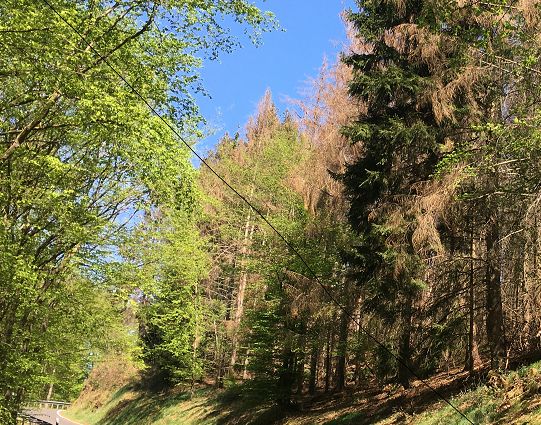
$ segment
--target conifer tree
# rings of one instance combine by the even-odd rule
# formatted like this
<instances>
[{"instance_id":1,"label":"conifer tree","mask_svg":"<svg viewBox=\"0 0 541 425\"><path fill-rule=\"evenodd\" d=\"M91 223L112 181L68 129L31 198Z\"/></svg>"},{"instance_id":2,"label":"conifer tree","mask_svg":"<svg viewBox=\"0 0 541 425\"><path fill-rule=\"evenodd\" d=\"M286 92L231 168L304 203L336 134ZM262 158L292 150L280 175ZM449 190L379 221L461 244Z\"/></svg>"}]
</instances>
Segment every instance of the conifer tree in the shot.
<instances>
[{"instance_id":1,"label":"conifer tree","mask_svg":"<svg viewBox=\"0 0 541 425\"><path fill-rule=\"evenodd\" d=\"M399 325L397 335L390 335L385 341L396 347L401 360L398 365L398 379L406 388L409 384L409 370L413 365L412 335L414 331L417 302L424 287L422 262L412 243L415 217L408 213L409 206L416 197L419 184L427 180L434 171L440 157L440 146L445 142L446 130L434 104L429 100L433 85L447 65L445 52L438 51L438 43L444 40L431 38L430 27L438 27L432 4L422 1L401 1L393 2L375 0L359 3L360 11L348 16L365 48L346 57L346 62L353 69L353 78L350 85L350 94L365 103L367 111L343 130L351 142L361 145L359 158L348 165L346 172L342 175L350 202L349 218L353 226L363 237L357 253L358 279L365 293L365 307L378 313L385 322ZM430 55L426 50L430 42L437 44L431 47L442 55Z\"/></svg>"},{"instance_id":2,"label":"conifer tree","mask_svg":"<svg viewBox=\"0 0 541 425\"><path fill-rule=\"evenodd\" d=\"M352 95L367 103L368 112L344 130L351 141L361 145L362 152L359 159L351 163L343 177L351 200L350 221L365 239L358 251L358 263L362 271L359 278L368 293L365 305L376 308L388 318L399 321L401 331L395 341L401 360L412 365L411 332L425 323L461 324L462 313L444 314L433 295L448 290L443 299L452 300L458 310L462 304L456 294L462 291L459 275L468 267L469 316L468 369L475 352L475 290L476 281L484 286L484 330L493 368L501 368L508 344L505 337L505 293L509 287L506 278L513 266L504 259L501 241L514 236L513 225L506 217L520 217L526 207L515 186L521 180L532 191L525 180L512 178L535 170L513 173L510 169L521 163L518 152L531 157L534 143L527 148L521 141L528 129L519 119L524 114L532 119L537 103L524 103L520 93L536 93L536 86L531 84L533 72L527 72L529 60L537 55L538 8L526 1L514 6L504 2L371 1L360 4L360 12L349 14L358 34L365 44L364 51L349 55L346 59L354 74L350 89ZM443 249L449 253L450 262L442 266L449 283L424 282L422 257ZM427 353L429 341L417 340L419 354ZM457 260L459 250L471 261L469 265ZM399 371L400 381L407 386L406 370ZM429 297L421 289L431 284ZM425 240L428 249L420 248L419 240Z\"/></svg>"}]
</instances>

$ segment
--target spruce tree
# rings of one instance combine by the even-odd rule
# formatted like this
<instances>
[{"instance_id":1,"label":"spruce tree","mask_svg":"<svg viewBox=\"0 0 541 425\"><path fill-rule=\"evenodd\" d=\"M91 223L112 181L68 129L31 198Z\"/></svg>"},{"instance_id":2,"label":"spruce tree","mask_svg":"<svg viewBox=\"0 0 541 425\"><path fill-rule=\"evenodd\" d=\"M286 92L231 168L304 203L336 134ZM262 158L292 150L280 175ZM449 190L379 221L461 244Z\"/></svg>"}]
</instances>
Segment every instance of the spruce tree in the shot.
<instances>
[{"instance_id":1,"label":"spruce tree","mask_svg":"<svg viewBox=\"0 0 541 425\"><path fill-rule=\"evenodd\" d=\"M429 181L436 186L442 175L456 173L439 195L441 204L455 209L462 218L453 224L442 220L443 208L432 217L431 232L443 242L452 259L460 250L473 259L473 237L482 241L477 253L482 261L485 302L484 308L486 339L493 368L502 368L506 349L504 292L508 281L502 241L517 232L504 213L514 206L513 217L520 217L523 203L511 177L525 175L525 171L514 172L511 168L533 154L520 141L529 127L519 117L535 115L536 101L524 102L522 93L536 93L536 86L530 83L537 72L530 66L538 61L538 7L527 2L514 6L505 1L490 2L388 1L375 0L359 3L359 12L348 15L362 44L360 50L345 57L353 72L350 94L367 105L367 112L343 130L352 142L361 146L361 155L349 165L342 177L350 198L350 221L365 240L358 248L357 263L360 269L358 278L366 294L365 307L370 307L390 323L398 322L400 331L386 340L398 350L402 363L413 365L412 332L420 326L420 313L424 273L418 244L420 221L430 214L419 200L425 196ZM473 279L470 283L469 351L473 353ZM407 367L401 367L398 373L401 382L407 386ZM455 262L457 269L447 266L448 275L459 273L462 266ZM446 294L460 310L460 303L456 295ZM426 322L435 322L437 317L427 311ZM442 324L454 322L446 313L441 319ZM427 347L419 347L419 353L428 352Z\"/></svg>"},{"instance_id":2,"label":"spruce tree","mask_svg":"<svg viewBox=\"0 0 541 425\"><path fill-rule=\"evenodd\" d=\"M408 387L413 358L412 335L415 325L416 301L424 288L422 260L413 248L412 238L415 218L409 212L409 205L416 196L421 183L430 178L440 158L440 147L444 144L447 128L445 120L429 100L436 79L441 76L445 55L432 57L422 52L429 42L442 42L442 39L431 40L431 27L437 27L432 6L422 1L404 1L394 2L375 0L359 3L359 12L349 14L349 18L364 46L358 51L350 54L344 59L354 71L349 94L366 104L367 111L354 122L344 129L344 134L354 143L362 145L360 156L350 165L342 176L350 202L349 218L353 226L362 236L355 262L358 269L357 278L365 293L365 307L375 312L388 324L392 324L398 333L388 337L385 342L399 351L398 380L404 387Z\"/></svg>"}]
</instances>

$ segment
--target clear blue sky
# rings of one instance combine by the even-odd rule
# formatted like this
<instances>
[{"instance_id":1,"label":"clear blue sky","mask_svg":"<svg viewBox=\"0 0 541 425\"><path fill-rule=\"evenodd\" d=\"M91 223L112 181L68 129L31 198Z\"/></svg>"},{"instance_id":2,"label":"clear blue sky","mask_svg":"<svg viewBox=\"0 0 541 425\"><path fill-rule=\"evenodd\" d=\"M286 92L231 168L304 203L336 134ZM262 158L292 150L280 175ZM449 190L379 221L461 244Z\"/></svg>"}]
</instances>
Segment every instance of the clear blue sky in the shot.
<instances>
[{"instance_id":1,"label":"clear blue sky","mask_svg":"<svg viewBox=\"0 0 541 425\"><path fill-rule=\"evenodd\" d=\"M315 77L322 63L324 55L333 60L345 39L344 26L339 13L346 8L354 8L354 0L270 0L256 3L263 9L274 12L283 30L264 34L262 46L254 47L248 40L243 40L243 47L230 54L222 54L220 61L206 61L202 70L203 83L213 99L199 97L198 102L203 114L211 126L217 129L216 134L198 143L197 150L202 153L211 148L226 131L233 135L238 129L242 132L248 117L254 113L257 104L267 88L271 89L276 104L282 112L287 106L286 97L298 98L301 91L310 77Z\"/></svg>"}]
</instances>

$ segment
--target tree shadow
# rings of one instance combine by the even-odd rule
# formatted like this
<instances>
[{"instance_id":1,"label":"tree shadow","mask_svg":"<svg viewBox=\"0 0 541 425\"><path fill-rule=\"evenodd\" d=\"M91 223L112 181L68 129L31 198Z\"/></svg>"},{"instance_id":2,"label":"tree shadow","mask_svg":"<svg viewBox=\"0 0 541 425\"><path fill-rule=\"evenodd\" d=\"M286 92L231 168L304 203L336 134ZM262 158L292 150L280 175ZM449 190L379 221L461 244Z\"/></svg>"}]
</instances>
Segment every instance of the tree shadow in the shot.
<instances>
[{"instance_id":1,"label":"tree shadow","mask_svg":"<svg viewBox=\"0 0 541 425\"><path fill-rule=\"evenodd\" d=\"M156 421L163 417L167 408L187 400L190 398L189 393L171 394L163 394L165 393L156 394L139 390L134 398L121 399L109 409L104 417L99 421L97 425L139 425L143 423ZM112 399L117 400L130 390L122 389ZM194 405L194 408L198 406Z\"/></svg>"},{"instance_id":2,"label":"tree shadow","mask_svg":"<svg viewBox=\"0 0 541 425\"><path fill-rule=\"evenodd\" d=\"M218 413L216 421L216 425L270 425L284 419L291 411L282 408L273 401L273 396L275 389L272 382L268 382L263 380L251 380L240 384L236 384L218 394L215 398L216 410ZM210 419L213 415L207 415L206 419Z\"/></svg>"},{"instance_id":3,"label":"tree shadow","mask_svg":"<svg viewBox=\"0 0 541 425\"><path fill-rule=\"evenodd\" d=\"M182 392L177 389L162 389L127 386L117 391L112 398L109 409L98 425L137 425L157 421L170 413L169 408L187 401L178 412L179 420L189 420L195 423L214 423L218 425L270 425L281 422L287 417L320 420L322 416L329 416L326 425L370 424L389 417L403 411L404 416L418 414L442 402L440 395L448 399L461 392L475 388L487 380L488 366L476 371L473 375L456 369L453 373L441 373L426 379L431 387L435 388L439 395L417 380L409 391L392 387L385 390L373 382L363 389L350 389L340 392L321 393L314 396L305 396L297 399L297 404L287 411L276 404L272 389L263 382L248 381L242 384L234 385L225 390L217 391L212 387L201 387L193 393L189 391ZM541 403L529 406L525 404L515 411L499 412L508 414L517 419L526 411L533 411L540 408ZM473 406L468 406L465 413L475 414ZM526 362L514 362L513 366L518 366Z\"/></svg>"},{"instance_id":4,"label":"tree shadow","mask_svg":"<svg viewBox=\"0 0 541 425\"><path fill-rule=\"evenodd\" d=\"M403 412L408 415L418 414L428 409L438 403L442 402L440 395L447 400L462 392L474 389L487 382L489 367L485 364L472 374L462 371L456 371L452 373L439 373L425 380L437 391L439 395L422 383L418 381L413 389L407 390L401 390L390 392L383 396L381 390L379 398L374 392L366 397L361 397L362 393L351 395L347 401L340 403L329 403L318 409L317 415L331 412L347 406L352 407L349 412L327 421L324 425L347 425L352 424L359 425L370 424L384 419L398 412ZM510 360L509 365L509 370L515 370L521 366L533 363L541 358L541 352L535 351ZM524 405L511 414L512 419L517 419L527 412L532 412L541 405L541 403L533 406ZM474 414L476 406L469 406L463 413L467 415ZM502 410L497 413L495 420L511 412ZM357 400L356 403L352 399L353 395Z\"/></svg>"}]
</instances>

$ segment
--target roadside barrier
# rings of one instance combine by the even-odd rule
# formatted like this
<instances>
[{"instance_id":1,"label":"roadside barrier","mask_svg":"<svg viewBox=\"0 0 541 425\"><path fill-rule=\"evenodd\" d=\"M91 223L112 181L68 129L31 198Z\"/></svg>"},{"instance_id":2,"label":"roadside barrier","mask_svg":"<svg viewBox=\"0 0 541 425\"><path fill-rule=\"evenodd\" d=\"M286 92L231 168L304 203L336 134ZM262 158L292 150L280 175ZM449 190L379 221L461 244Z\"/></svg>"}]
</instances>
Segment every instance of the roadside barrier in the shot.
<instances>
[{"instance_id":1,"label":"roadside barrier","mask_svg":"<svg viewBox=\"0 0 541 425\"><path fill-rule=\"evenodd\" d=\"M48 400L36 400L25 403L25 407L31 409L43 409L43 408L59 410L65 410L72 405L68 402Z\"/></svg>"},{"instance_id":2,"label":"roadside barrier","mask_svg":"<svg viewBox=\"0 0 541 425\"><path fill-rule=\"evenodd\" d=\"M49 422L43 420L28 412L29 411L41 409L62 410L66 410L72 404L68 402L49 400L35 400L24 403L24 407L23 412L18 413L17 418L17 425L28 425L32 424L41 425L50 425Z\"/></svg>"}]
</instances>

